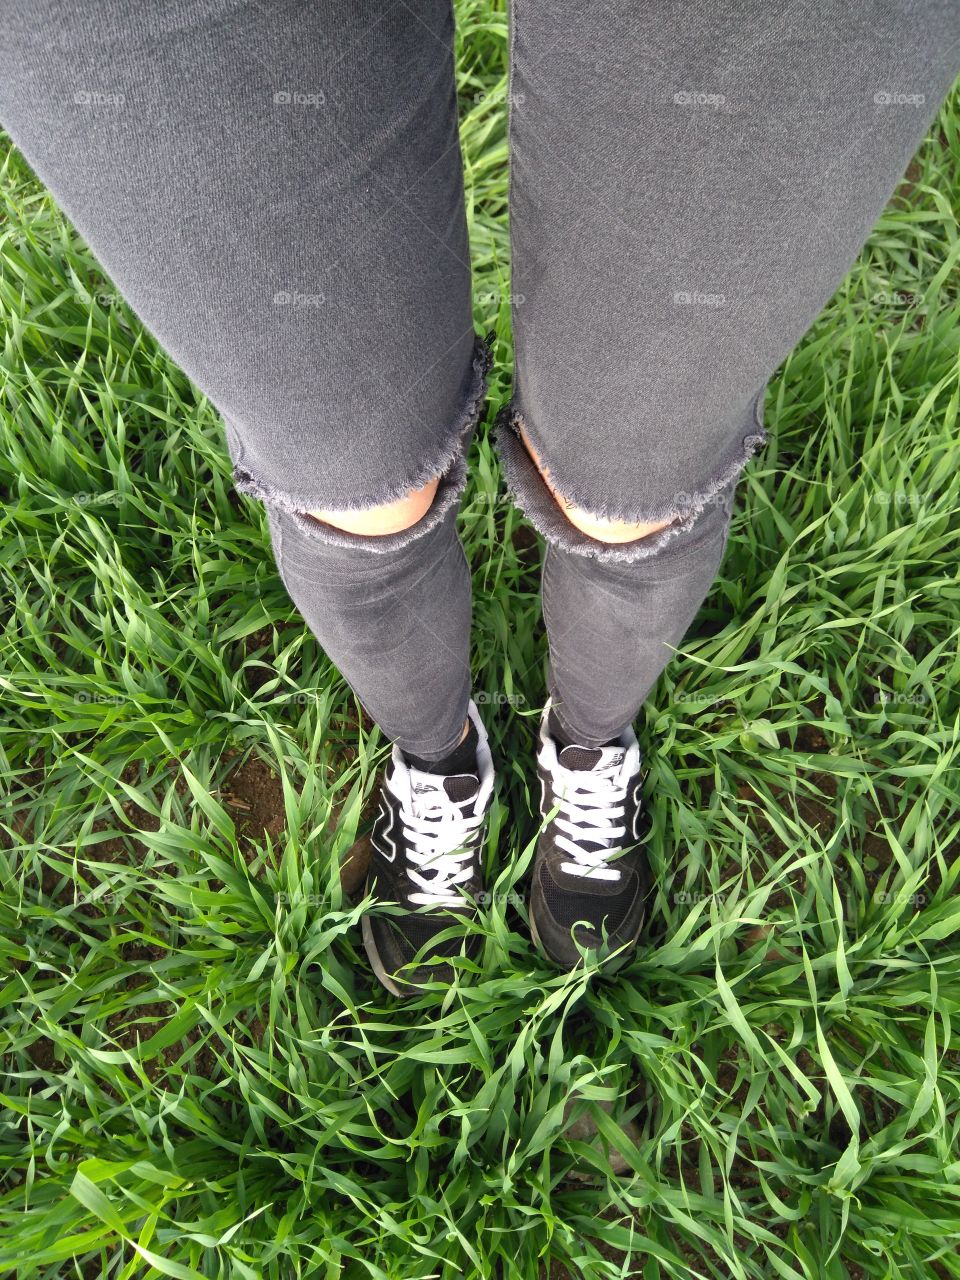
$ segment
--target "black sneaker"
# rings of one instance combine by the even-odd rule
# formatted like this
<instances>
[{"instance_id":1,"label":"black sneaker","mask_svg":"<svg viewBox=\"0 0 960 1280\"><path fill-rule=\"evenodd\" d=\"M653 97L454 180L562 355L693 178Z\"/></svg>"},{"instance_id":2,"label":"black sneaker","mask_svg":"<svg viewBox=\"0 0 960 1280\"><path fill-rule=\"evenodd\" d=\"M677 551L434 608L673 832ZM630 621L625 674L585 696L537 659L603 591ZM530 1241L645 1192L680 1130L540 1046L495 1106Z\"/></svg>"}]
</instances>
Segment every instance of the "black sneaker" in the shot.
<instances>
[{"instance_id":1,"label":"black sneaker","mask_svg":"<svg viewBox=\"0 0 960 1280\"><path fill-rule=\"evenodd\" d=\"M486 820L492 797L494 774L486 732L472 700L468 712L478 731L477 772L448 775L427 773L408 765L397 745L382 782L379 809L370 837L371 854L366 887L376 903L399 903L404 913L367 912L362 919L362 936L369 959L380 982L395 996L414 995L421 984L430 981L452 982L453 970L448 958L476 950L476 936L462 934L434 943L436 935L478 914L477 896L482 887L481 862Z\"/></svg>"},{"instance_id":2,"label":"black sneaker","mask_svg":"<svg viewBox=\"0 0 960 1280\"><path fill-rule=\"evenodd\" d=\"M576 744L561 747L548 731L549 700L542 715L537 765L541 788L540 810L542 819L557 811L540 833L533 870L529 915L534 940L554 963L569 970L583 962L579 947L605 955L619 952L613 967L629 957L643 925L651 879L644 846L645 823L641 798L641 756L633 728L626 729L617 745L591 749Z\"/></svg>"}]
</instances>

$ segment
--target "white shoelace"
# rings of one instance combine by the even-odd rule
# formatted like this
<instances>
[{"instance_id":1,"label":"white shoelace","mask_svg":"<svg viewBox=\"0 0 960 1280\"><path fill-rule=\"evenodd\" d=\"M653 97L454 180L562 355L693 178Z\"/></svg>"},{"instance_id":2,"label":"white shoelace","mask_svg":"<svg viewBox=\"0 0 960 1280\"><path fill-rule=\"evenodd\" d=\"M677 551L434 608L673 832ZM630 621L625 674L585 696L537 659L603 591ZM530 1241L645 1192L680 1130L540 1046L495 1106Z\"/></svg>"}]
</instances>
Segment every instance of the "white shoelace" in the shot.
<instances>
[{"instance_id":1,"label":"white shoelace","mask_svg":"<svg viewBox=\"0 0 960 1280\"><path fill-rule=\"evenodd\" d=\"M409 878L421 888L411 895L409 901L428 906L454 906L463 904L464 897L455 887L471 878L473 851L469 844L470 838L482 825L484 814L466 815L459 804L437 792L430 795L438 801L420 815L401 803L400 816L408 849ZM423 871L432 871L433 875L422 875Z\"/></svg>"},{"instance_id":2,"label":"white shoelace","mask_svg":"<svg viewBox=\"0 0 960 1280\"><path fill-rule=\"evenodd\" d=\"M614 881L621 879L621 870L615 866L608 866L606 860L621 849L621 840L626 834L625 816L626 788L620 781L622 757L621 762L593 770L573 771L558 767L561 786L554 782L555 790L564 792L559 798L559 811L555 820L556 825L564 834L555 835L556 846L572 855L573 860L561 863L561 869L570 874L587 878ZM584 842L603 847L584 848Z\"/></svg>"}]
</instances>

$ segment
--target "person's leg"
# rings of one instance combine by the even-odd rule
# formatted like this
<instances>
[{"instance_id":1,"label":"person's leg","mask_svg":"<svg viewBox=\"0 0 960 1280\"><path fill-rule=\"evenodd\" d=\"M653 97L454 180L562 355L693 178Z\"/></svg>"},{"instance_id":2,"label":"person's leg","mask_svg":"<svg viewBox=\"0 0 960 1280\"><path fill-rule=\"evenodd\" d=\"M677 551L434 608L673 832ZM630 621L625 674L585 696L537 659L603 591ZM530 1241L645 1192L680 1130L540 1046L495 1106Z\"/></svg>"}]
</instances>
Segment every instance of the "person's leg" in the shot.
<instances>
[{"instance_id":1,"label":"person's leg","mask_svg":"<svg viewBox=\"0 0 960 1280\"><path fill-rule=\"evenodd\" d=\"M607 553L621 542L602 543L567 523L565 515L541 487L543 480L519 442L509 461L513 484L536 496L525 509L547 539L542 570L542 605L549 647L548 680L553 726L561 740L595 748L612 741L631 723L693 621L718 572L728 539L734 494L734 481L713 495L696 521L681 528L653 554L621 561ZM631 549L656 541L656 536L631 543Z\"/></svg>"},{"instance_id":2,"label":"person's leg","mask_svg":"<svg viewBox=\"0 0 960 1280\"><path fill-rule=\"evenodd\" d=\"M469 699L470 580L453 519L465 477L463 453L484 392L485 355L474 339L453 66L451 0L428 0L412 13L388 0L300 0L273 7L236 0L171 0L161 5L125 0L0 0L0 119L139 316L224 416L237 486L266 502L281 575L313 630L384 733L428 762L446 755L463 734Z\"/></svg>"},{"instance_id":3,"label":"person's leg","mask_svg":"<svg viewBox=\"0 0 960 1280\"><path fill-rule=\"evenodd\" d=\"M551 691L562 725L576 741L595 747L619 734L636 714L712 582L722 551L720 500L762 438L764 384L836 289L920 142L960 65L960 9L953 0L821 0L785 9L756 0L706 7L692 0L635 5L626 0L514 0L512 7L511 196L514 290L525 299L514 315L517 364L513 405L498 435L508 487L549 544L542 590L551 650Z\"/></svg>"},{"instance_id":4,"label":"person's leg","mask_svg":"<svg viewBox=\"0 0 960 1280\"><path fill-rule=\"evenodd\" d=\"M742 466L763 440L762 405L765 382L827 302L892 192L957 71L960 10L953 0L818 0L785 8L757 0L705 6L697 1L515 0L512 7L511 199L515 308L516 394L498 435L508 487L549 544L541 589L550 649L550 711L542 720L538 757L543 825L532 875L530 917L533 933L556 964L575 966L583 949L629 952L642 928L650 879L643 846L638 744L631 723L710 587L723 553L732 490Z\"/></svg>"}]
</instances>

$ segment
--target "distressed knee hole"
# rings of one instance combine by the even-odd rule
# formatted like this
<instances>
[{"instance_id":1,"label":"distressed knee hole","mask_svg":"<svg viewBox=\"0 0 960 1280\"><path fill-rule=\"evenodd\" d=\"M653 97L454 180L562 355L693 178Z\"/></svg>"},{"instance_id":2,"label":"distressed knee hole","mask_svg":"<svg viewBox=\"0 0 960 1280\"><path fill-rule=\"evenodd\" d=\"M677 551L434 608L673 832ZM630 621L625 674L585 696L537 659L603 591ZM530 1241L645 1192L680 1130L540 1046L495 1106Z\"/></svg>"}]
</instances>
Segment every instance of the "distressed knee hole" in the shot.
<instances>
[{"instance_id":1,"label":"distressed knee hole","mask_svg":"<svg viewBox=\"0 0 960 1280\"><path fill-rule=\"evenodd\" d=\"M739 447L732 454L726 451L711 478L688 493L676 492L668 503L663 501L664 494L655 495L642 505L622 482L615 478L611 487L617 491L607 506L610 516L597 516L569 501L558 490L525 429L523 417L512 401L503 407L498 415L494 440L508 490L519 509L546 540L563 551L605 562L626 564L660 556L668 546L682 539L685 554L704 545L716 533L721 515L726 517L729 528L730 499L738 477L748 459L766 439L760 416L762 392L752 405L753 430L743 436ZM580 498L603 507L605 499L584 487ZM651 486L638 478L638 490ZM631 519L649 513L645 519Z\"/></svg>"},{"instance_id":2,"label":"distressed knee hole","mask_svg":"<svg viewBox=\"0 0 960 1280\"><path fill-rule=\"evenodd\" d=\"M620 544L635 541L667 528L673 521L669 519L657 522L632 522L596 516L571 503L557 490L547 469L526 433L525 429L521 424L520 433L524 446L538 470L552 496L569 522L582 532L599 541L612 544Z\"/></svg>"},{"instance_id":3,"label":"distressed knee hole","mask_svg":"<svg viewBox=\"0 0 960 1280\"><path fill-rule=\"evenodd\" d=\"M308 514L314 519L348 533L360 536L380 537L398 533L411 528L423 518L432 506L442 477L437 476L419 489L411 490L406 497L367 508L350 510L311 510Z\"/></svg>"},{"instance_id":4,"label":"distressed knee hole","mask_svg":"<svg viewBox=\"0 0 960 1280\"><path fill-rule=\"evenodd\" d=\"M617 520L610 520L593 516L579 508L568 504L559 494L553 494L562 508L566 519L582 532L599 541L611 544L619 544L636 541L667 528L673 521L629 523Z\"/></svg>"}]
</instances>

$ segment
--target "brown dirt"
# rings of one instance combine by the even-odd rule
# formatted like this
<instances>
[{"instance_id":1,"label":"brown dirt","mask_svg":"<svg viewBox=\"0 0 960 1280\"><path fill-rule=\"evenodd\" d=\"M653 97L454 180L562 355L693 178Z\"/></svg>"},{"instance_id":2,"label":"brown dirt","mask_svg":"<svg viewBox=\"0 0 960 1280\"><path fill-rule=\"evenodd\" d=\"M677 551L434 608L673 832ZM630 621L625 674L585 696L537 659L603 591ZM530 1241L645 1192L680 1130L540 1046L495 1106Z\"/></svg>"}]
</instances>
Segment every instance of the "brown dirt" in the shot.
<instances>
[{"instance_id":1,"label":"brown dirt","mask_svg":"<svg viewBox=\"0 0 960 1280\"><path fill-rule=\"evenodd\" d=\"M231 814L237 830L238 842L248 861L255 857L266 836L275 844L281 836L285 822L285 813L282 782L263 760L252 754L232 771L220 791L220 799Z\"/></svg>"}]
</instances>

